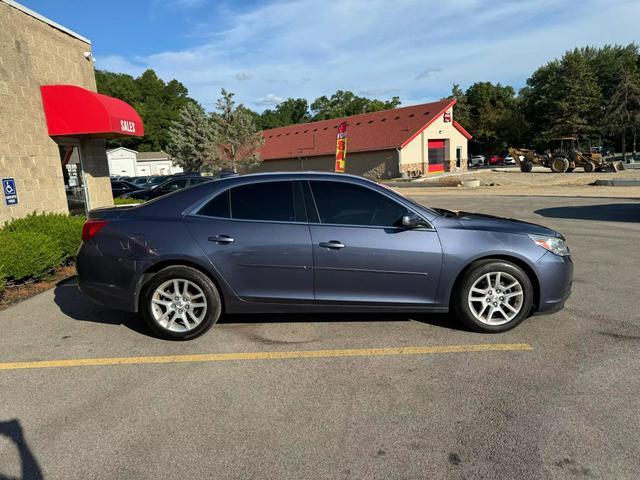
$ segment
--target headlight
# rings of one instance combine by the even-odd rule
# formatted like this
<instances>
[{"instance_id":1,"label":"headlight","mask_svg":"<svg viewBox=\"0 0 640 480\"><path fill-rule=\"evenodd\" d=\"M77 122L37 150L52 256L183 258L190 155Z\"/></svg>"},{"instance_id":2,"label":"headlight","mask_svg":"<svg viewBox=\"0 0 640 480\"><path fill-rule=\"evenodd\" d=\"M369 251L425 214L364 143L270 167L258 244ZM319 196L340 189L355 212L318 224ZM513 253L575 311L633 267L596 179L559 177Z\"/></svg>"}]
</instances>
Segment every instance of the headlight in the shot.
<instances>
[{"instance_id":1,"label":"headlight","mask_svg":"<svg viewBox=\"0 0 640 480\"><path fill-rule=\"evenodd\" d=\"M528 235L536 244L553 253L559 256L570 256L570 251L564 239L559 237L551 237L536 235Z\"/></svg>"}]
</instances>

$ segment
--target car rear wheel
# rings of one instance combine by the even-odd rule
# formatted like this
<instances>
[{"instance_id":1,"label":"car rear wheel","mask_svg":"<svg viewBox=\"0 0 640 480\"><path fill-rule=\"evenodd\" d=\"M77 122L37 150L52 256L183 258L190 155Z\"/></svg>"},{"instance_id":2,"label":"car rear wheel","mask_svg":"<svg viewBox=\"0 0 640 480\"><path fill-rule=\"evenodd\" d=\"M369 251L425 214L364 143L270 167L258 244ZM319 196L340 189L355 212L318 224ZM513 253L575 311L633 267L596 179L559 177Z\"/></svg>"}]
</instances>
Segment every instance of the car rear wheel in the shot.
<instances>
[{"instance_id":1,"label":"car rear wheel","mask_svg":"<svg viewBox=\"0 0 640 480\"><path fill-rule=\"evenodd\" d=\"M175 266L166 268L157 273L145 286L141 301L141 314L154 333L163 338L174 340L186 340L194 338L206 332L219 319L222 309L221 299L217 289L211 280L201 272L190 267L182 266Z\"/></svg>"},{"instance_id":2,"label":"car rear wheel","mask_svg":"<svg viewBox=\"0 0 640 480\"><path fill-rule=\"evenodd\" d=\"M487 333L496 333L505 331L514 327L530 314L533 302L533 290L531 282L526 273L518 266L509 262L500 260L490 260L478 263L470 268L463 278L454 306L458 316L465 325L476 331Z\"/></svg>"}]
</instances>

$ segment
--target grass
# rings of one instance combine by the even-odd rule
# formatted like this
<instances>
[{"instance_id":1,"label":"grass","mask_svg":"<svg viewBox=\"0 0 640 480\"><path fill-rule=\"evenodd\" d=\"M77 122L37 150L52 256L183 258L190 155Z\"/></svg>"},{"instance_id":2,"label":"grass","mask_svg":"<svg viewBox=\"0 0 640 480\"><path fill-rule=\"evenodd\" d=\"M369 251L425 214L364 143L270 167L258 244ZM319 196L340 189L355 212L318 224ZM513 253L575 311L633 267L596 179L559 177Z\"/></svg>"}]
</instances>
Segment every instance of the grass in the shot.
<instances>
[{"instance_id":1,"label":"grass","mask_svg":"<svg viewBox=\"0 0 640 480\"><path fill-rule=\"evenodd\" d=\"M128 205L135 205L143 203L143 201L137 199L123 198L115 198L114 200L114 204L115 206Z\"/></svg>"}]
</instances>

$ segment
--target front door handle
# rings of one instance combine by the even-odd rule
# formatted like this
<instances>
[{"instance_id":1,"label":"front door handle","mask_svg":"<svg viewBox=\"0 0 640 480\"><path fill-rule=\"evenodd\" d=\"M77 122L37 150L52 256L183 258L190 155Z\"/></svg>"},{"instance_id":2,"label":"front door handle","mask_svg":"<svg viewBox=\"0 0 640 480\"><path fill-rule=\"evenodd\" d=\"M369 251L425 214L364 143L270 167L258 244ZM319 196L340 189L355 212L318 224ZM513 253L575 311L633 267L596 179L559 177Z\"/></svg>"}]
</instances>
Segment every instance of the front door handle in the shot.
<instances>
[{"instance_id":1,"label":"front door handle","mask_svg":"<svg viewBox=\"0 0 640 480\"><path fill-rule=\"evenodd\" d=\"M346 245L339 241L335 240L330 240L332 241L325 242L321 242L320 241L319 246L323 248L334 249L340 249L345 248Z\"/></svg>"},{"instance_id":2,"label":"front door handle","mask_svg":"<svg viewBox=\"0 0 640 480\"><path fill-rule=\"evenodd\" d=\"M219 235L212 237L208 237L209 241L221 244L229 244L234 242L234 238L231 237L227 235Z\"/></svg>"}]
</instances>

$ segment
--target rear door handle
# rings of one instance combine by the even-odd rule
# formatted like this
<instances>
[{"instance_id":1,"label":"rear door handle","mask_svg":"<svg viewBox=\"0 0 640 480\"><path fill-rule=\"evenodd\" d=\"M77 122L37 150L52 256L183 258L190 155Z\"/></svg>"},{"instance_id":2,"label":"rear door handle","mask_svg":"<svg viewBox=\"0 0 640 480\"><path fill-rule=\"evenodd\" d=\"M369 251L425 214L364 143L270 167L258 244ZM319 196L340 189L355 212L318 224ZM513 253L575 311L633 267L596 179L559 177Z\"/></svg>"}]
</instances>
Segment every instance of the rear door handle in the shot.
<instances>
[{"instance_id":1,"label":"rear door handle","mask_svg":"<svg viewBox=\"0 0 640 480\"><path fill-rule=\"evenodd\" d=\"M234 238L230 237L227 235L217 235L219 236L208 237L209 241L221 244L229 244L234 242Z\"/></svg>"},{"instance_id":2,"label":"rear door handle","mask_svg":"<svg viewBox=\"0 0 640 480\"><path fill-rule=\"evenodd\" d=\"M321 242L320 241L319 246L323 248L334 249L340 249L345 248L346 245L339 241L335 240L330 240L332 241L325 242Z\"/></svg>"}]
</instances>

